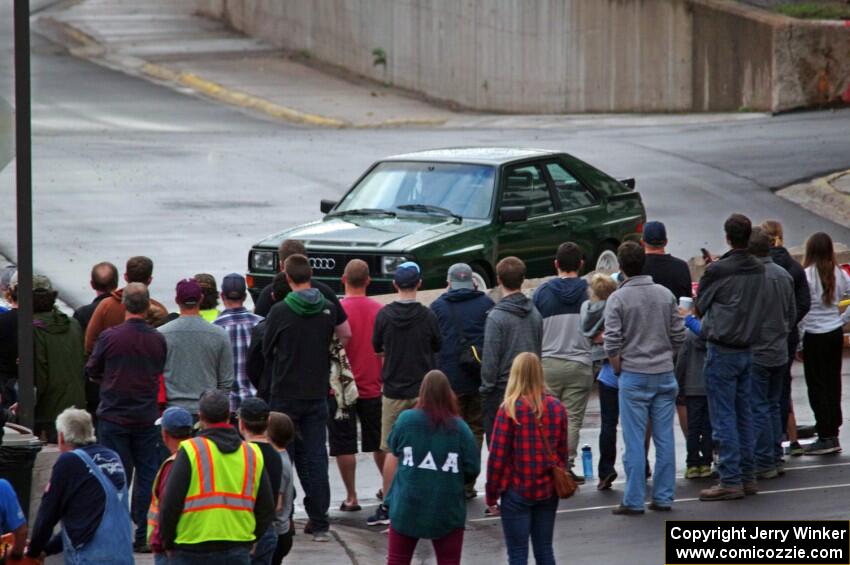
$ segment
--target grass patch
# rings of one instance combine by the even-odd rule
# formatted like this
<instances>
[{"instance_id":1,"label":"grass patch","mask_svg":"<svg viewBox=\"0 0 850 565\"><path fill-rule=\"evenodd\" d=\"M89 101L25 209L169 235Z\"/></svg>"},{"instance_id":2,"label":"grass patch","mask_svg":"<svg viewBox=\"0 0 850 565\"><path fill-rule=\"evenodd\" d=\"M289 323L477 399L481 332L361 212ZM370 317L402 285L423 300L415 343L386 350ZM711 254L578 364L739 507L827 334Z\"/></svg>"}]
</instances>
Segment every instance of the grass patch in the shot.
<instances>
[{"instance_id":1,"label":"grass patch","mask_svg":"<svg viewBox=\"0 0 850 565\"><path fill-rule=\"evenodd\" d=\"M776 11L787 16L804 19L850 19L850 4L840 3L804 2L806 3L788 4L777 7Z\"/></svg>"}]
</instances>

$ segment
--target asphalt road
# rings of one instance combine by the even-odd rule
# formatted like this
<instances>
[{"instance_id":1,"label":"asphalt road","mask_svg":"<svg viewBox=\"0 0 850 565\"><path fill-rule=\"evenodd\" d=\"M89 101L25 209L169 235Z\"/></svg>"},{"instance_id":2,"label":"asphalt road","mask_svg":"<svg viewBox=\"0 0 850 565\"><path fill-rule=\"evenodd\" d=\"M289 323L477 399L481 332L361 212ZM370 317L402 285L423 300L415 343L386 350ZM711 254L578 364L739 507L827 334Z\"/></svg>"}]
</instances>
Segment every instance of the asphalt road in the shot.
<instances>
[{"instance_id":1,"label":"asphalt road","mask_svg":"<svg viewBox=\"0 0 850 565\"><path fill-rule=\"evenodd\" d=\"M120 266L130 254L149 254L156 262L153 295L169 300L175 280L204 270L218 275L244 270L249 245L269 233L318 216L318 199L338 196L372 161L388 154L444 146L471 145L524 145L567 150L617 176L635 176L651 217L667 222L673 253L689 257L703 246L722 251L722 221L730 212L744 212L757 220L775 218L784 222L790 245L799 244L812 231L823 230L850 244L850 230L831 224L772 195L772 190L802 179L850 167L850 110L679 125L675 117L661 117L649 126L575 126L558 129L451 129L317 130L274 123L80 61L42 39L33 38L33 80L36 271L50 275L67 301L77 305L91 298L87 283L90 264L109 259ZM826 460L793 462L800 467L766 488L779 491L738 503L709 505L693 501L698 486L681 483L676 518L848 518L850 459L843 456ZM564 563L660 563L662 516L650 514L640 519L611 518L608 507L620 502L615 492L600 496L591 488L562 505L556 553ZM475 564L502 560L501 537L496 520L472 521L464 561ZM14 257L14 169L0 170L0 253ZM0 6L0 98L11 99L11 20L8 2ZM472 518L481 517L481 500L472 503ZM373 538L380 556L381 537ZM379 562L375 555L361 562Z\"/></svg>"},{"instance_id":2,"label":"asphalt road","mask_svg":"<svg viewBox=\"0 0 850 565\"><path fill-rule=\"evenodd\" d=\"M473 145L514 145L564 149L618 176L635 176L650 216L667 222L673 252L687 257L698 253L700 247L723 250L722 221L730 212L744 212L756 219L777 218L785 222L789 243L799 245L810 232L822 229L850 244L850 231L828 223L772 195L771 190L799 180L850 166L850 110L679 125L675 117L661 117L651 126L574 126L561 129L457 129L315 130L274 123L73 58L37 36L33 40L35 269L52 277L65 298L74 305L89 300L88 270L95 261L110 260L120 265L132 254L148 254L156 261L153 295L169 301L177 279L204 271L218 275L245 270L248 247L267 234L319 216L318 199L338 197L371 162L388 154L444 146ZM0 172L0 253L14 257L14 169L10 165ZM0 97L11 99L11 38L8 2L0 11Z\"/></svg>"}]
</instances>

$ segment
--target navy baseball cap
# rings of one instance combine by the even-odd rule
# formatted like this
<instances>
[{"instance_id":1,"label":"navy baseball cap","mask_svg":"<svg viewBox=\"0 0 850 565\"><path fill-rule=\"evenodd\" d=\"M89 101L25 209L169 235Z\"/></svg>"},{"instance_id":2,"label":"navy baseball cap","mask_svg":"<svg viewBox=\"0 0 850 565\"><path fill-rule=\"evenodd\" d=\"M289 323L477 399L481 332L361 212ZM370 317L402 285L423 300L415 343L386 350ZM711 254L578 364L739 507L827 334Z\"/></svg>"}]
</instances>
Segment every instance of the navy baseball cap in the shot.
<instances>
[{"instance_id":1,"label":"navy baseball cap","mask_svg":"<svg viewBox=\"0 0 850 565\"><path fill-rule=\"evenodd\" d=\"M643 237L643 241L649 245L658 246L664 246L667 242L666 226L661 221L651 221L644 224Z\"/></svg>"},{"instance_id":2,"label":"navy baseball cap","mask_svg":"<svg viewBox=\"0 0 850 565\"><path fill-rule=\"evenodd\" d=\"M240 299L245 297L247 290L245 278L241 274L235 273L230 273L223 278L221 288L221 292L226 298L233 299Z\"/></svg>"},{"instance_id":3,"label":"navy baseball cap","mask_svg":"<svg viewBox=\"0 0 850 565\"><path fill-rule=\"evenodd\" d=\"M192 416L188 411L181 407L172 406L166 409L162 415L154 424L159 425L170 434L182 437L190 434L193 427L193 420Z\"/></svg>"},{"instance_id":4,"label":"navy baseball cap","mask_svg":"<svg viewBox=\"0 0 850 565\"><path fill-rule=\"evenodd\" d=\"M419 267L415 262L407 261L398 266L394 273L394 281L400 289L411 289L417 286L421 279L421 272Z\"/></svg>"}]
</instances>

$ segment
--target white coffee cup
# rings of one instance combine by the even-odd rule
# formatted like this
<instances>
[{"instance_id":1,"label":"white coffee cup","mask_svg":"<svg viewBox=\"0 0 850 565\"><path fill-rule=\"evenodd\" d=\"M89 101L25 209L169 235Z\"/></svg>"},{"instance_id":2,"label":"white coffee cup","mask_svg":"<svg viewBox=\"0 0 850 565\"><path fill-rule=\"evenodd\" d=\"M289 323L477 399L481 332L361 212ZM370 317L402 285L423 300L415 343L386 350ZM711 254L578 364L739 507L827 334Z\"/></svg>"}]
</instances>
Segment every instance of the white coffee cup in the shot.
<instances>
[{"instance_id":1,"label":"white coffee cup","mask_svg":"<svg viewBox=\"0 0 850 565\"><path fill-rule=\"evenodd\" d=\"M689 311L693 310L694 303L693 298L689 297L679 297L679 307Z\"/></svg>"}]
</instances>

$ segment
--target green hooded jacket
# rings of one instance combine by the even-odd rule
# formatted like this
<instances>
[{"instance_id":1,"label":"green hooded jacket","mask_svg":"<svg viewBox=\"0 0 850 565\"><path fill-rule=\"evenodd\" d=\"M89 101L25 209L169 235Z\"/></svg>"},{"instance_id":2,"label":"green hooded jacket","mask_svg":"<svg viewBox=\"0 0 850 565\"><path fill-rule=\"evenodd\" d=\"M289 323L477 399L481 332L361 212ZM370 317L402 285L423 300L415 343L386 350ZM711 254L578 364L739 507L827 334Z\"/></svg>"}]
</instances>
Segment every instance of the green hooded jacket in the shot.
<instances>
[{"instance_id":1,"label":"green hooded jacket","mask_svg":"<svg viewBox=\"0 0 850 565\"><path fill-rule=\"evenodd\" d=\"M84 380L84 367L85 361L82 329L77 321L55 309L50 312L34 314L35 380L36 393L35 418L36 424L46 425L54 423L57 416L65 409L72 406L82 409L86 408Z\"/></svg>"},{"instance_id":2,"label":"green hooded jacket","mask_svg":"<svg viewBox=\"0 0 850 565\"><path fill-rule=\"evenodd\" d=\"M326 300L318 289L312 288L304 290L288 293L284 300L293 312L300 317L309 317L314 316L322 312L325 308Z\"/></svg>"}]
</instances>

